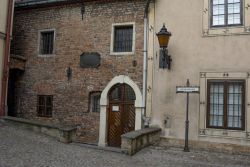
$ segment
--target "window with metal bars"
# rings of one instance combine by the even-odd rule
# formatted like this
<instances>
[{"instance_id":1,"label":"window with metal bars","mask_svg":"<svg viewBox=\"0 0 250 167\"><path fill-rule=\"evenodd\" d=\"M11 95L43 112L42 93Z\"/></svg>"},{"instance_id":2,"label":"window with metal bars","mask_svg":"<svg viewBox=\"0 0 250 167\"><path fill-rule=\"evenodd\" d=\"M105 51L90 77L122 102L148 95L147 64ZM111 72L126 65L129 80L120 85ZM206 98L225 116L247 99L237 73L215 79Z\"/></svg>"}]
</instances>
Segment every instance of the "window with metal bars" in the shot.
<instances>
[{"instance_id":1,"label":"window with metal bars","mask_svg":"<svg viewBox=\"0 0 250 167\"><path fill-rule=\"evenodd\" d=\"M208 101L207 106L207 127L210 128L235 129L244 130L245 126L245 101L244 103L245 95L245 81L243 80L208 80L208 86L207 97Z\"/></svg>"},{"instance_id":2,"label":"window with metal bars","mask_svg":"<svg viewBox=\"0 0 250 167\"><path fill-rule=\"evenodd\" d=\"M54 44L54 31L44 31L40 33L40 54L42 55L46 55L53 54Z\"/></svg>"},{"instance_id":3,"label":"window with metal bars","mask_svg":"<svg viewBox=\"0 0 250 167\"><path fill-rule=\"evenodd\" d=\"M114 45L113 51L116 52L132 52L133 42L133 25L129 26L115 26L114 29L114 42L113 47Z\"/></svg>"},{"instance_id":4,"label":"window with metal bars","mask_svg":"<svg viewBox=\"0 0 250 167\"><path fill-rule=\"evenodd\" d=\"M98 112L99 114L100 110L100 102L101 92L91 92L90 95L90 111L93 112Z\"/></svg>"},{"instance_id":5,"label":"window with metal bars","mask_svg":"<svg viewBox=\"0 0 250 167\"><path fill-rule=\"evenodd\" d=\"M243 0L211 0L211 26L214 27L229 26L242 25L243 23L243 10L242 6Z\"/></svg>"},{"instance_id":6,"label":"window with metal bars","mask_svg":"<svg viewBox=\"0 0 250 167\"><path fill-rule=\"evenodd\" d=\"M37 102L37 115L40 117L52 117L52 113L53 101L53 96L51 95L38 95Z\"/></svg>"}]
</instances>

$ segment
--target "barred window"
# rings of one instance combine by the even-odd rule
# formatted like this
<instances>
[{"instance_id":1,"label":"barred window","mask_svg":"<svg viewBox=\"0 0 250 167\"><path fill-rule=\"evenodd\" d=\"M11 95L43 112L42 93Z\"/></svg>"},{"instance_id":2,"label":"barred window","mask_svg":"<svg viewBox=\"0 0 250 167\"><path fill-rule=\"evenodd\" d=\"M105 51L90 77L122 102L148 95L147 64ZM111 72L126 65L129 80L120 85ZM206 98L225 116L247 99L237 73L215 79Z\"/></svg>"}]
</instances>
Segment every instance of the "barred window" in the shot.
<instances>
[{"instance_id":1,"label":"barred window","mask_svg":"<svg viewBox=\"0 0 250 167\"><path fill-rule=\"evenodd\" d=\"M40 51L39 51L41 55L44 55L53 54L54 44L54 31L44 31L40 33Z\"/></svg>"},{"instance_id":2,"label":"barred window","mask_svg":"<svg viewBox=\"0 0 250 167\"><path fill-rule=\"evenodd\" d=\"M217 80L209 80L208 83L208 90L207 121L207 126L210 128L214 128L235 129L239 129L243 130L244 129L245 121L244 123L245 115L245 110L244 106L245 92L244 94L245 88L245 82L241 80L237 81L233 80L223 80L225 81Z\"/></svg>"},{"instance_id":3,"label":"barred window","mask_svg":"<svg viewBox=\"0 0 250 167\"><path fill-rule=\"evenodd\" d=\"M114 42L113 47L114 45L113 51L116 52L132 52L133 42L133 27L132 25L130 26L118 26L114 27Z\"/></svg>"},{"instance_id":4,"label":"barred window","mask_svg":"<svg viewBox=\"0 0 250 167\"><path fill-rule=\"evenodd\" d=\"M242 0L211 0L211 25L212 27L227 26L242 25L242 19L243 15Z\"/></svg>"},{"instance_id":5,"label":"barred window","mask_svg":"<svg viewBox=\"0 0 250 167\"><path fill-rule=\"evenodd\" d=\"M37 115L40 117L52 117L52 113L53 101L53 96L49 95L38 95L37 110Z\"/></svg>"},{"instance_id":6,"label":"barred window","mask_svg":"<svg viewBox=\"0 0 250 167\"><path fill-rule=\"evenodd\" d=\"M90 95L90 111L93 112L98 112L99 114L100 110L100 102L101 92L91 92Z\"/></svg>"}]
</instances>

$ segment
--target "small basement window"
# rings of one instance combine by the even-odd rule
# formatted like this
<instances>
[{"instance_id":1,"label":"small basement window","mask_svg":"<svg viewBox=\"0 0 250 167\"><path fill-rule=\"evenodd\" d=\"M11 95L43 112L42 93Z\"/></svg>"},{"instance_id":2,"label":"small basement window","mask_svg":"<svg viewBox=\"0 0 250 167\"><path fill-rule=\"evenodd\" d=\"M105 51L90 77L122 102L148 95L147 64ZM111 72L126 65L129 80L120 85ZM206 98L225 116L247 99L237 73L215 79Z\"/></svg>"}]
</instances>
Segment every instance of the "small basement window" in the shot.
<instances>
[{"instance_id":1,"label":"small basement window","mask_svg":"<svg viewBox=\"0 0 250 167\"><path fill-rule=\"evenodd\" d=\"M40 34L40 43L39 54L42 55L49 55L54 53L54 30L49 30L51 31L41 31Z\"/></svg>"},{"instance_id":2,"label":"small basement window","mask_svg":"<svg viewBox=\"0 0 250 167\"><path fill-rule=\"evenodd\" d=\"M101 92L91 92L89 97L90 101L89 110L91 112L95 112L99 113L100 111L100 102Z\"/></svg>"},{"instance_id":3,"label":"small basement window","mask_svg":"<svg viewBox=\"0 0 250 167\"><path fill-rule=\"evenodd\" d=\"M51 95L38 95L37 110L37 115L40 117L52 117L52 113L53 101L53 96Z\"/></svg>"}]
</instances>

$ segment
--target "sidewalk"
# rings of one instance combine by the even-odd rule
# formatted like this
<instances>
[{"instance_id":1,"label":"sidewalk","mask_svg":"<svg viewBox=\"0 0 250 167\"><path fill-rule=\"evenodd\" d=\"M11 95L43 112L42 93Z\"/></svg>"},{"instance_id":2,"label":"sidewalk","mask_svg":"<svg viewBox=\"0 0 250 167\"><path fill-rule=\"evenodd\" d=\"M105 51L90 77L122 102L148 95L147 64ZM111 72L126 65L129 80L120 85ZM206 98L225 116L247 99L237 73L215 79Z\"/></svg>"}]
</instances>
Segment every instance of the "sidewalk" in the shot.
<instances>
[{"instance_id":1,"label":"sidewalk","mask_svg":"<svg viewBox=\"0 0 250 167\"><path fill-rule=\"evenodd\" d=\"M100 167L171 167L208 166L212 167L221 166L231 167L240 166L250 166L250 156L244 155L236 155L192 150L188 153L183 152L182 149L172 148L167 148L152 146L141 151L132 157L119 153L95 149L90 147L86 147L75 144L63 144L58 142L54 139L44 135L10 126L5 125L0 121L0 167Z\"/></svg>"}]
</instances>

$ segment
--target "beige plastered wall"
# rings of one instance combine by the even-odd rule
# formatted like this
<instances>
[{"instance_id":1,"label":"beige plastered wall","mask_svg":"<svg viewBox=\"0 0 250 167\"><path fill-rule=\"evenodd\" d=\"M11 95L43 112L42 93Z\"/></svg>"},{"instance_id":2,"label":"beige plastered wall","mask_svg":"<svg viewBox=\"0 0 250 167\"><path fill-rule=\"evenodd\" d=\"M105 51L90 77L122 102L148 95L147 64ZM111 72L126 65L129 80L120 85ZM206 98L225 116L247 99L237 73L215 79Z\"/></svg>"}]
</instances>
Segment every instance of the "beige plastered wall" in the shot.
<instances>
[{"instance_id":1,"label":"beige plastered wall","mask_svg":"<svg viewBox=\"0 0 250 167\"><path fill-rule=\"evenodd\" d=\"M244 25L239 27L214 29L209 28L209 0L194 0L190 1L184 0L156 0L154 5L151 5L149 26L150 30L149 32L148 77L147 115L151 117L151 126L158 126L163 129L162 136L166 138L180 139L184 139L185 125L186 101L186 94L176 94L176 86L184 86L189 78L191 85L201 86L200 94L190 94L189 118L190 124L189 139L196 141L205 141L246 145L250 145L249 137L250 127L250 113L249 106L250 102L249 93L250 88L249 84L250 62L250 36L249 32L250 20L250 9L246 8L250 4L250 0L245 0L243 5L244 11ZM240 131L213 129L206 128L206 84L208 79L244 79L246 82L246 103L245 107L246 113L245 120L246 126L245 130ZM161 28L164 22L168 30L172 32L169 47L169 53L173 58L171 70L164 69L159 69L159 46L155 35Z\"/></svg>"},{"instance_id":2,"label":"beige plastered wall","mask_svg":"<svg viewBox=\"0 0 250 167\"><path fill-rule=\"evenodd\" d=\"M0 92L1 94L2 82L3 66L4 49L5 45L5 37L4 39L6 32L6 26L7 16L7 12L8 0L1 0L0 3Z\"/></svg>"}]
</instances>

